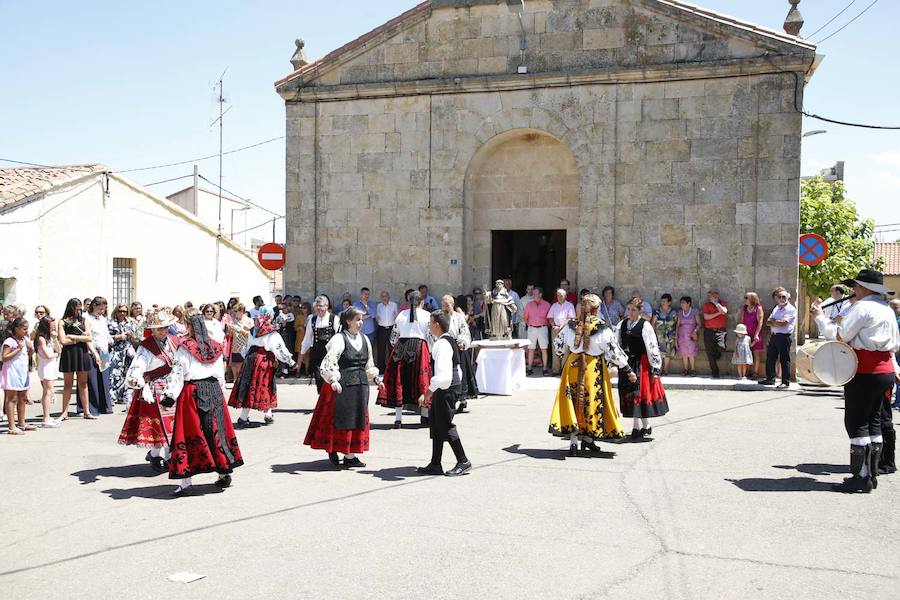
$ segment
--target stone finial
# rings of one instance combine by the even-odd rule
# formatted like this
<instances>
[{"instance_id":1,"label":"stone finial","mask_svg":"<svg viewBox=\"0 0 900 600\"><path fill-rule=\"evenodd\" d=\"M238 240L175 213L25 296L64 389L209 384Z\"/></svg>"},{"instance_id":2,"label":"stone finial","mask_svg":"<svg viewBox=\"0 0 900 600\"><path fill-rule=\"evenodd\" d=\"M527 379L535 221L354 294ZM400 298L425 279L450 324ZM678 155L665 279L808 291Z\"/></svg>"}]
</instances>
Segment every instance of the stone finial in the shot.
<instances>
[{"instance_id":1,"label":"stone finial","mask_svg":"<svg viewBox=\"0 0 900 600\"><path fill-rule=\"evenodd\" d=\"M308 63L304 50L305 44L304 40L297 38L295 42L296 49L290 61L295 71L298 70Z\"/></svg>"},{"instance_id":2,"label":"stone finial","mask_svg":"<svg viewBox=\"0 0 900 600\"><path fill-rule=\"evenodd\" d=\"M797 7L801 0L788 0L791 6L783 26L786 33L794 36L798 36L801 29L804 24L803 18Z\"/></svg>"}]
</instances>

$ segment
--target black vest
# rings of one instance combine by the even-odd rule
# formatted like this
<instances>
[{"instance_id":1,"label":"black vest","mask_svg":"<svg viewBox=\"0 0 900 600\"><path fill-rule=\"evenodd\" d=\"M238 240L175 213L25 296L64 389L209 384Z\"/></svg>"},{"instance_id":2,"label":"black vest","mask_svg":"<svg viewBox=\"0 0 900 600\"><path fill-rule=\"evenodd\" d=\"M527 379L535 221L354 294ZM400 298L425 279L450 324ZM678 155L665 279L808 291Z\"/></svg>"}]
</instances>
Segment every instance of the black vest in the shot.
<instances>
[{"instance_id":1,"label":"black vest","mask_svg":"<svg viewBox=\"0 0 900 600\"><path fill-rule=\"evenodd\" d=\"M340 381L343 386L358 385L368 385L368 378L366 372L366 366L369 356L365 338L363 344L360 350L356 350L350 343L350 337L346 332L342 332L344 339L345 348L338 360L338 364L341 376ZM363 337L361 333L358 336Z\"/></svg>"},{"instance_id":2,"label":"black vest","mask_svg":"<svg viewBox=\"0 0 900 600\"><path fill-rule=\"evenodd\" d=\"M460 386L462 382L459 371L460 359L460 351L457 344L457 342L449 333L443 335L440 339L444 339L448 341L453 351L452 364L452 374L451 389L456 386ZM432 374L434 371L434 359L431 359Z\"/></svg>"},{"instance_id":3,"label":"black vest","mask_svg":"<svg viewBox=\"0 0 900 600\"><path fill-rule=\"evenodd\" d=\"M327 327L321 328L316 328L316 323L319 315L315 315L312 317L313 339L314 343L324 347L336 333L336 329L334 325L335 315L329 314L327 318L329 319Z\"/></svg>"},{"instance_id":4,"label":"black vest","mask_svg":"<svg viewBox=\"0 0 900 600\"><path fill-rule=\"evenodd\" d=\"M646 354L646 347L642 335L645 319L641 317L629 332L627 327L628 319L622 321L620 333L620 344L623 350L630 356L641 356Z\"/></svg>"}]
</instances>

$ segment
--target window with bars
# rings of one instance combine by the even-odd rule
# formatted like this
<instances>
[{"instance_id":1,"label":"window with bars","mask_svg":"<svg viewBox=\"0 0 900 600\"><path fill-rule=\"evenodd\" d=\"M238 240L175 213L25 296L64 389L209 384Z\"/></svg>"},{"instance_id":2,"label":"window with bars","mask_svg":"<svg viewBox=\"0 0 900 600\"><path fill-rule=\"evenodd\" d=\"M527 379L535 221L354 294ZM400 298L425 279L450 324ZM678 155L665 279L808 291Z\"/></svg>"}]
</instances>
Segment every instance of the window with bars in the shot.
<instances>
[{"instance_id":1,"label":"window with bars","mask_svg":"<svg viewBox=\"0 0 900 600\"><path fill-rule=\"evenodd\" d=\"M113 281L112 304L123 304L130 305L135 296L135 281L136 259L130 258L113 258Z\"/></svg>"}]
</instances>

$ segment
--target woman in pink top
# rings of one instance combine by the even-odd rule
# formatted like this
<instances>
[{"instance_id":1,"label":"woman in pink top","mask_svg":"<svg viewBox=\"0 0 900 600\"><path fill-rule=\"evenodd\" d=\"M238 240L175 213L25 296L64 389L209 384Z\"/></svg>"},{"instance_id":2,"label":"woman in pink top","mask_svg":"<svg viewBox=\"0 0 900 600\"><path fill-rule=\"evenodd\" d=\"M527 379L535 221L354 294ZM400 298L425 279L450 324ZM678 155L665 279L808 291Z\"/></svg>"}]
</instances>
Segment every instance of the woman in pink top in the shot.
<instances>
[{"instance_id":1,"label":"woman in pink top","mask_svg":"<svg viewBox=\"0 0 900 600\"><path fill-rule=\"evenodd\" d=\"M753 356L753 370L748 374L748 378L753 379L759 377L761 365L761 352L764 348L764 344L762 338L762 329L764 324L763 311L758 295L754 292L749 292L744 296L745 302L742 313L742 322L747 328L747 335L750 337L751 349Z\"/></svg>"},{"instance_id":2,"label":"woman in pink top","mask_svg":"<svg viewBox=\"0 0 900 600\"><path fill-rule=\"evenodd\" d=\"M676 347L683 360L684 369L682 375L687 376L696 375L695 360L698 353L698 332L701 327L698 309L692 306L692 298L684 295L680 300L681 307L676 316L677 329L676 342Z\"/></svg>"}]
</instances>

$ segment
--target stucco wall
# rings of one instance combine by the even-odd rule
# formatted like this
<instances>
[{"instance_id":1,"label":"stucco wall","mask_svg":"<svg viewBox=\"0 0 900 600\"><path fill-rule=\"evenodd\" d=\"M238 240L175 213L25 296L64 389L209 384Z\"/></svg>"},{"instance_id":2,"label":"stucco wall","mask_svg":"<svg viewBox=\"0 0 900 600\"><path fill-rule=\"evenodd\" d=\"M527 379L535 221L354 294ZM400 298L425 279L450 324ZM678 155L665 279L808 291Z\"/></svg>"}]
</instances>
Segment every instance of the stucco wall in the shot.
<instances>
[{"instance_id":1,"label":"stucco wall","mask_svg":"<svg viewBox=\"0 0 900 600\"><path fill-rule=\"evenodd\" d=\"M215 237L116 179L110 178L108 196L104 196L99 175L88 183L53 190L42 199L0 216L0 223L25 220L44 212L44 217L34 224L0 226L4 239L23 239L23 252L4 252L3 260L18 273L16 299L6 299L32 307L38 303L48 304L54 314L60 314L69 298L102 295L112 300L112 266L114 257L137 258L136 299L147 305L154 303L177 304L189 299L196 303L223 299L235 293L247 302L255 294L268 295L269 281L250 258L223 244L221 248L219 282L215 281ZM88 190L67 202L61 202L86 186Z\"/></svg>"}]
</instances>

